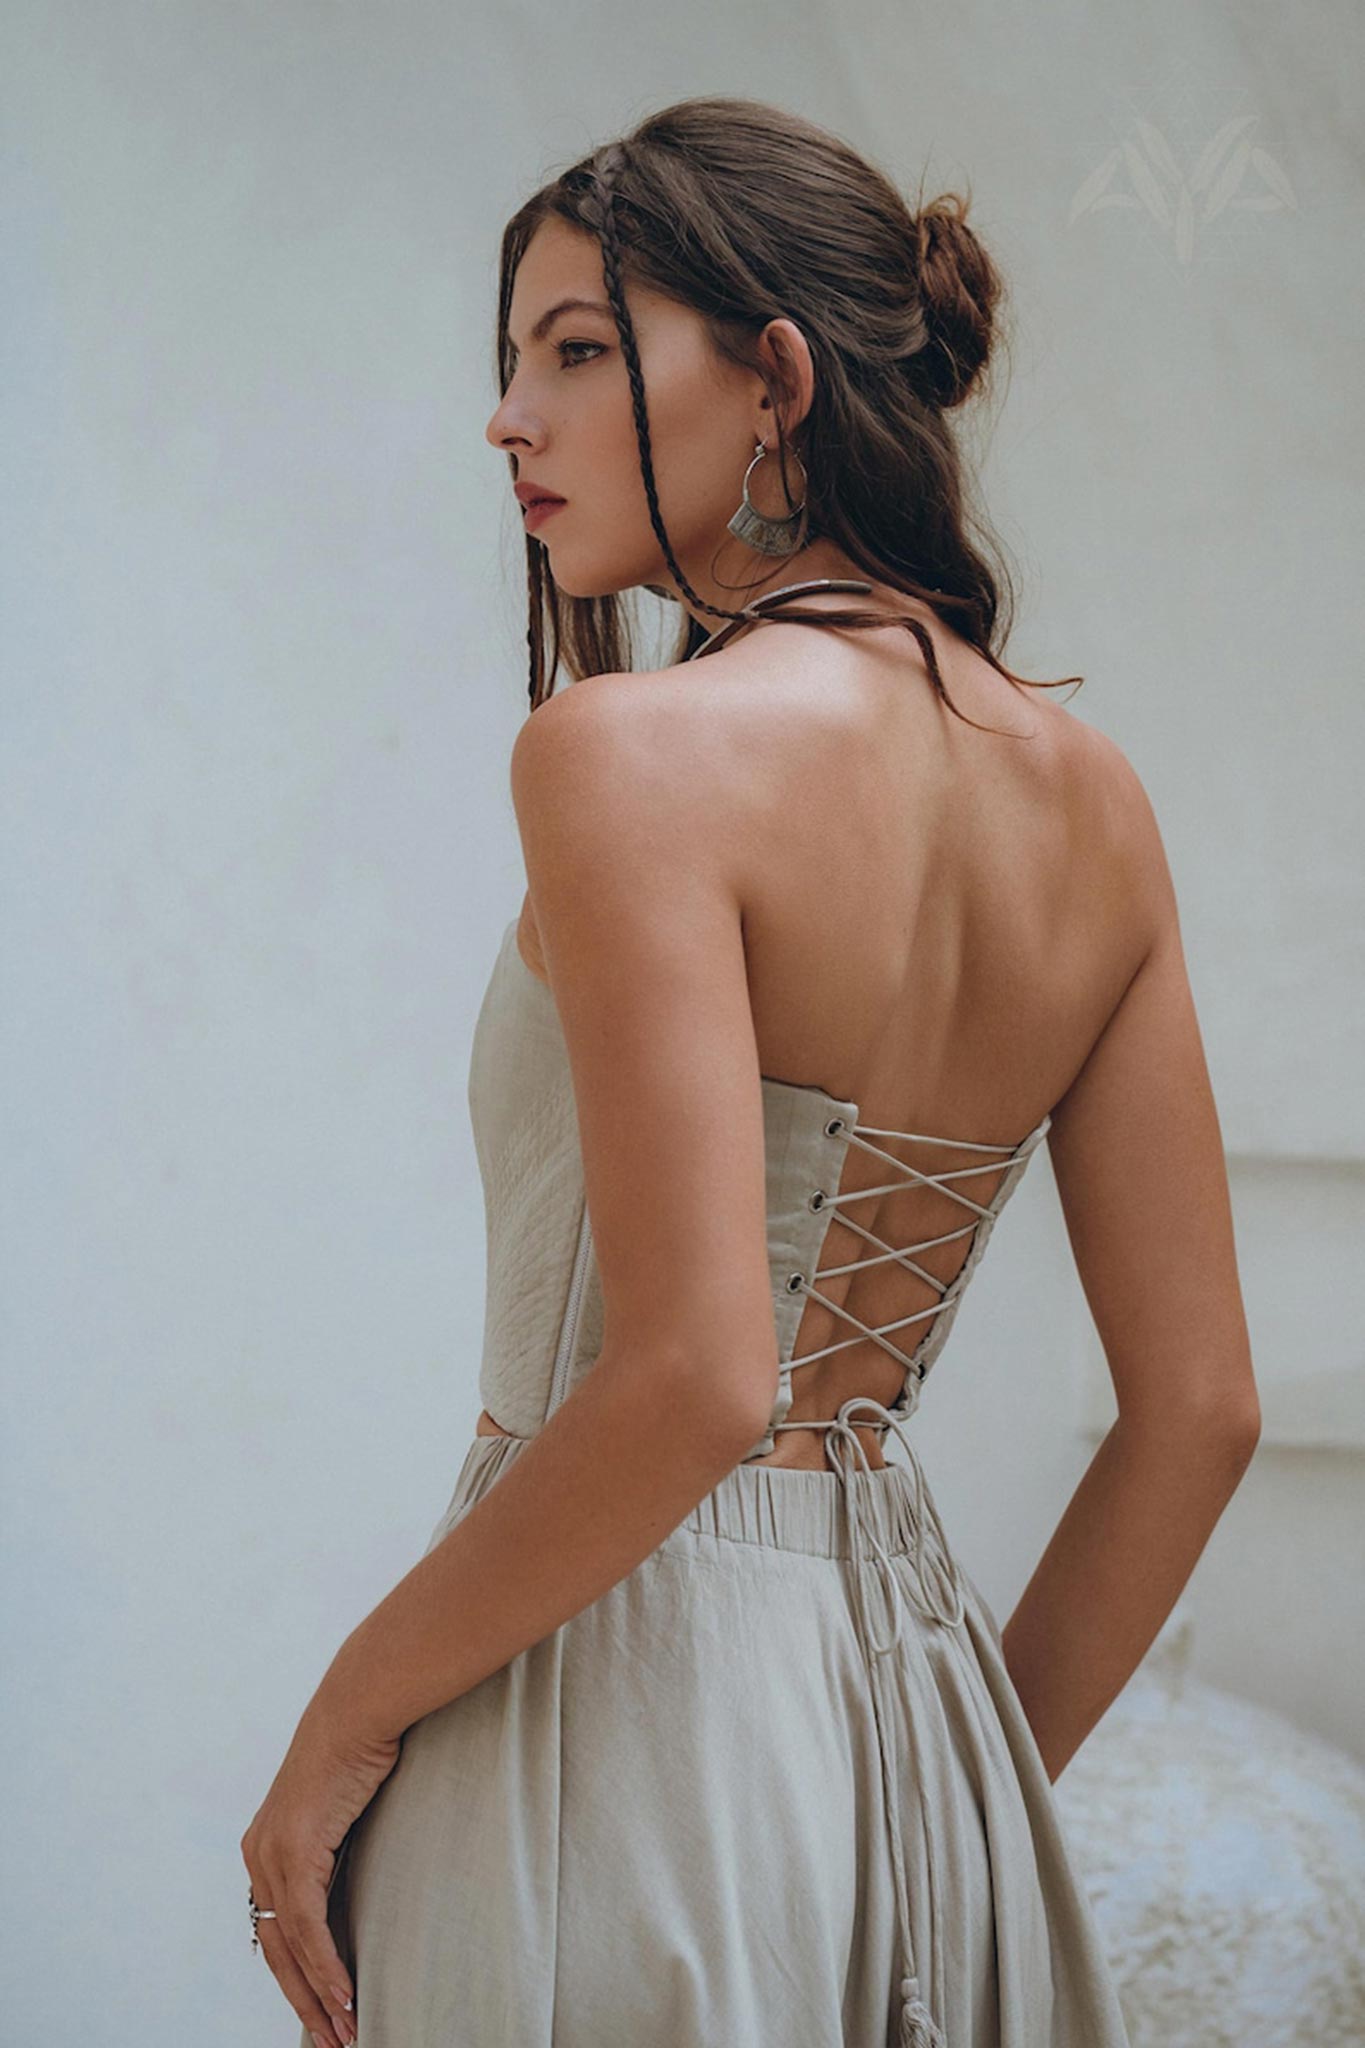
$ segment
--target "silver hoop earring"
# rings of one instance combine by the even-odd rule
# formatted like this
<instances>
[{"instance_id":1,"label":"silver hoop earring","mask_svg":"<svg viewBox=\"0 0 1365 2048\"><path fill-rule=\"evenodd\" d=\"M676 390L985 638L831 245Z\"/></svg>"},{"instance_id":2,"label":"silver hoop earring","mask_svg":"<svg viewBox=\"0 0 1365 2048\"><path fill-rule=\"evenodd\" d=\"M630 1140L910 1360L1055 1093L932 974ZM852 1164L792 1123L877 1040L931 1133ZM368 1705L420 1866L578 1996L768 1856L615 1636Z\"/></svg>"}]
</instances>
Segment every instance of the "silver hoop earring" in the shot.
<instances>
[{"instance_id":1,"label":"silver hoop earring","mask_svg":"<svg viewBox=\"0 0 1365 2048\"><path fill-rule=\"evenodd\" d=\"M728 530L747 546L764 555L781 557L793 554L804 544L807 528L806 508L808 495L808 479L799 455L794 456L802 468L806 491L801 503L787 515L775 517L764 514L753 505L749 492L749 479L758 463L770 452L760 438L744 478L741 505L728 522Z\"/></svg>"}]
</instances>

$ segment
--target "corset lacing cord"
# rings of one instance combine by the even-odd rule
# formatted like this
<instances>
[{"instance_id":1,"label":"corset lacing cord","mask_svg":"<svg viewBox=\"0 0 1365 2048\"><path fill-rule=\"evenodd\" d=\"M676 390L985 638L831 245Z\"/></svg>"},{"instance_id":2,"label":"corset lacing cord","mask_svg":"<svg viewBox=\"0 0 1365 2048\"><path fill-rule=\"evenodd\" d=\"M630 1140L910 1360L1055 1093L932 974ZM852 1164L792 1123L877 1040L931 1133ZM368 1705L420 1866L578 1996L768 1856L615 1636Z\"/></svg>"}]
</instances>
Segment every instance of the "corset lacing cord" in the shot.
<instances>
[{"instance_id":1,"label":"corset lacing cord","mask_svg":"<svg viewBox=\"0 0 1365 2048\"><path fill-rule=\"evenodd\" d=\"M771 1423L771 1431L823 1428L827 1453L841 1483L861 1634L868 1657L903 1959L897 2048L947 2048L946 2039L922 1993L914 1962L897 1777L882 1690L883 1660L900 1645L905 1594L890 1555L860 1512L856 1471L846 1451L850 1449L868 1476L872 1470L850 1414L868 1409L876 1419L873 1428L894 1430L906 1451L912 1486L914 1603L926 1620L959 1627L965 1612L961 1581L913 1446L901 1426L917 1409L924 1370L920 1349L908 1355L888 1340L887 1331L938 1317L955 1303L970 1274L980 1225L995 1220L1009 1176L1047 1128L1047 1119L1014 1146L933 1137L834 1119L825 1135L840 1135L905 1176L905 1181L823 1196L821 1208L839 1214L840 1223L877 1248L877 1253L841 1266L817 1269L813 1279L827 1279L893 1260L937 1289L940 1299L929 1307L875 1329L823 1294L801 1274L793 1274L789 1286L822 1304L899 1360L909 1370L895 1413L871 1396L854 1396L842 1404L836 1418ZM931 1186L973 1213L973 1222L909 1246L893 1247L840 1211L847 1204L901 1190L907 1185ZM985 1165L929 1174L872 1142L871 1138L895 1139L1005 1155ZM944 1283L910 1256L967 1234L974 1243L954 1282ZM920 1808L930 1882L931 1967L941 1971L943 1950L930 1803L921 1796ZM872 1551L892 1628L885 1641L876 1638L867 1606L864 1575ZM982 1204L947 1183L1005 1169L992 1201ZM853 1336L792 1361L792 1371L861 1340ZM913 1713L907 1716L917 1780L923 1789L922 1756Z\"/></svg>"},{"instance_id":2,"label":"corset lacing cord","mask_svg":"<svg viewBox=\"0 0 1365 2048\"><path fill-rule=\"evenodd\" d=\"M899 1422L883 1404L865 1395L844 1401L835 1419L774 1424L773 1429L823 1428L827 1452L840 1480L861 1632L868 1653L873 1707L879 1748L903 1962L898 2048L947 2048L946 2039L923 1997L914 1963L904 1851L901 1840L899 1788L881 1688L884 1659L900 1644L906 1593L896 1572L893 1559L861 1512L855 1468L844 1447L850 1448L867 1476L873 1471L850 1415L868 1409L876 1416L875 1428L894 1430L906 1450L913 1489L913 1557L916 1605L925 1618L953 1628L961 1624L965 1611L962 1584L915 1451ZM872 1551L892 1625L884 1640L875 1635L866 1601L864 1573ZM930 1898L935 1959L942 1956L937 1890L932 1881L935 1861L927 1797L920 1798L931 1881ZM923 1775L913 1712L907 1716L918 1779L923 1794ZM918 1404L919 1383L913 1374L907 1418Z\"/></svg>"}]
</instances>

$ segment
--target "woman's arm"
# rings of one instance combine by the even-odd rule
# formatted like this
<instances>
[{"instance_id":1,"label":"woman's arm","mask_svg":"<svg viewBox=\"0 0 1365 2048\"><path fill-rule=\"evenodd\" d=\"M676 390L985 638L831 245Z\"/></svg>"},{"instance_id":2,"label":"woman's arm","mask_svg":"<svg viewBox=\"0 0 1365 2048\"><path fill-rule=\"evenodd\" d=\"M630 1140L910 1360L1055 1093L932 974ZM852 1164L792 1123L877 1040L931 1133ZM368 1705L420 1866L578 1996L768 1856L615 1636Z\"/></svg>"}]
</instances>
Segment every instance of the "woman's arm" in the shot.
<instances>
[{"instance_id":1,"label":"woman's arm","mask_svg":"<svg viewBox=\"0 0 1365 2048\"><path fill-rule=\"evenodd\" d=\"M1119 1418L1102 1441L1002 1634L1005 1661L1051 1780L1055 1781L1142 1660L1176 1600L1255 1451L1256 1431L1244 1426L1172 1414L1164 1429Z\"/></svg>"},{"instance_id":2,"label":"woman's arm","mask_svg":"<svg viewBox=\"0 0 1365 2048\"><path fill-rule=\"evenodd\" d=\"M311 1707L345 1731L390 1736L473 1686L592 1603L646 1558L762 1436L778 1385L778 1351L768 1258L763 1105L737 890L738 848L697 772L680 776L668 733L671 706L640 677L587 678L528 717L513 751L512 782L537 928L568 1050L604 1309L603 1345L590 1373L483 1497L345 1640Z\"/></svg>"},{"instance_id":3,"label":"woman's arm","mask_svg":"<svg viewBox=\"0 0 1365 2048\"><path fill-rule=\"evenodd\" d=\"M1056 1778L1141 1661L1173 1606L1255 1451L1261 1417L1238 1275L1223 1144L1184 959L1175 899L1155 820L1132 771L1120 763L1137 822L1137 887L1151 911L1151 947L1078 1076L1054 1111L1048 1146L1078 1270L1114 1383L1120 1414L1088 1468L1002 1635L1006 1661L1051 1778Z\"/></svg>"},{"instance_id":4,"label":"woman's arm","mask_svg":"<svg viewBox=\"0 0 1365 2048\"><path fill-rule=\"evenodd\" d=\"M762 1436L767 1413L745 1417L737 1402L709 1398L702 1381L675 1359L603 1356L486 1494L346 1638L319 1686L309 1711L355 1740L398 1735L421 1716L460 1696L599 1598L645 1559Z\"/></svg>"}]
</instances>

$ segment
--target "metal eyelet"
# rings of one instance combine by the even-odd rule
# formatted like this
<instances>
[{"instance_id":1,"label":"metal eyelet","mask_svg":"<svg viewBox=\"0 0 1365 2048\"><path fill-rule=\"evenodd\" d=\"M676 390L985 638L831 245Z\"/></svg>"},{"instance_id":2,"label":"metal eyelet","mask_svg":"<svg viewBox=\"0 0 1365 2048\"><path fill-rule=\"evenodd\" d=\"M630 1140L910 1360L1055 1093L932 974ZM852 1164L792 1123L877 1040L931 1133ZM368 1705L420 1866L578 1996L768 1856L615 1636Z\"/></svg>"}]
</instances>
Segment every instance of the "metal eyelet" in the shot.
<instances>
[{"instance_id":1,"label":"metal eyelet","mask_svg":"<svg viewBox=\"0 0 1365 2048\"><path fill-rule=\"evenodd\" d=\"M842 1118L837 1117L830 1120L824 1128L824 1134L831 1137L839 1135L843 1132L845 1126Z\"/></svg>"},{"instance_id":2,"label":"metal eyelet","mask_svg":"<svg viewBox=\"0 0 1365 2048\"><path fill-rule=\"evenodd\" d=\"M786 1285L788 1292L794 1293L800 1290L804 1285L804 1276L798 1272L788 1278Z\"/></svg>"},{"instance_id":3,"label":"metal eyelet","mask_svg":"<svg viewBox=\"0 0 1365 2048\"><path fill-rule=\"evenodd\" d=\"M825 1191L817 1188L808 1198L808 1208L815 1212L824 1207L827 1199Z\"/></svg>"}]
</instances>

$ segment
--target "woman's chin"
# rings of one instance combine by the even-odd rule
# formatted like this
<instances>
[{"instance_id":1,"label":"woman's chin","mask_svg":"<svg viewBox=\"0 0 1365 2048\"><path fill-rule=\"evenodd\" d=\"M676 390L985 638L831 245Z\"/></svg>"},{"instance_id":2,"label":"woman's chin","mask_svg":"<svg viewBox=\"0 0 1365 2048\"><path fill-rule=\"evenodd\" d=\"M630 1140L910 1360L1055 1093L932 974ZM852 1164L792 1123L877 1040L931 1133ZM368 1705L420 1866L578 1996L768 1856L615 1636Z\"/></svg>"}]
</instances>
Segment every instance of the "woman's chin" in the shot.
<instances>
[{"instance_id":1,"label":"woman's chin","mask_svg":"<svg viewBox=\"0 0 1365 2048\"><path fill-rule=\"evenodd\" d=\"M635 589L645 587L634 578L602 572L577 571L552 559L546 563L557 590L564 596L581 600L598 599L622 595Z\"/></svg>"}]
</instances>

